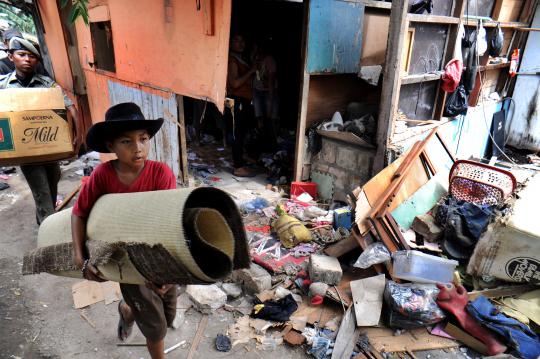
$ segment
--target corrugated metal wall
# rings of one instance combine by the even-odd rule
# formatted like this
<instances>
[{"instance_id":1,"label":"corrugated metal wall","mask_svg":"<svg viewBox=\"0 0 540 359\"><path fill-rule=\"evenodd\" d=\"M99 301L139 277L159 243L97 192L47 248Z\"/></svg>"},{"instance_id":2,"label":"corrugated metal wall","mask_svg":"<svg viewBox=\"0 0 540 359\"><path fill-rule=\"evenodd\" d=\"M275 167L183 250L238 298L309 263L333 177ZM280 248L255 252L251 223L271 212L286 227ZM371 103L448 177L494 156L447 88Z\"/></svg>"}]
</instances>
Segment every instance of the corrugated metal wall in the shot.
<instances>
[{"instance_id":1,"label":"corrugated metal wall","mask_svg":"<svg viewBox=\"0 0 540 359\"><path fill-rule=\"evenodd\" d=\"M181 171L180 166L178 132L178 111L176 98L175 94L140 86L141 88L131 87L109 79L108 84L109 98L111 106L123 102L133 102L140 106L144 116L148 119L164 118L165 120L161 129L152 140L149 156L150 159L166 163L173 171L177 178Z\"/></svg>"},{"instance_id":2,"label":"corrugated metal wall","mask_svg":"<svg viewBox=\"0 0 540 359\"><path fill-rule=\"evenodd\" d=\"M519 148L540 151L540 75L518 75L513 95L515 105L513 113L508 117L511 119L507 126L508 140L508 144ZM528 38L521 62L519 72L540 72L540 32L532 31L528 34ZM533 22L531 28L540 28L540 4L536 10Z\"/></svg>"}]
</instances>

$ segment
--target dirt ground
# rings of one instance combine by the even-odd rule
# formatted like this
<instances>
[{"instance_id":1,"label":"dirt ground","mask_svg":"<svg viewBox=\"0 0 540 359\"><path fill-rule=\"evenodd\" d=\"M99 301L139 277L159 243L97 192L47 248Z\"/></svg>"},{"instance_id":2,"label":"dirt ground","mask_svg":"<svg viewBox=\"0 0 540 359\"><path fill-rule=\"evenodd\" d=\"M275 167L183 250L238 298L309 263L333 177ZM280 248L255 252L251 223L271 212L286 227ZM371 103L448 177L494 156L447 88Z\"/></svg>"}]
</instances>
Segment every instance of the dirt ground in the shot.
<instances>
[{"instance_id":1,"label":"dirt ground","mask_svg":"<svg viewBox=\"0 0 540 359\"><path fill-rule=\"evenodd\" d=\"M78 280L44 274L29 276L21 276L22 257L25 252L35 248L38 228L35 219L33 198L19 169L8 181L10 188L0 192L0 216L1 220L0 249L0 359L91 358L131 359L150 358L144 346L118 346L116 336L118 318L116 302L105 306L104 301L81 310L74 309L71 288ZM218 333L225 333L228 325L234 321L232 313L219 309L212 314L196 353L195 358L271 358L310 358L301 347L292 348L286 345L279 345L275 351L261 351L253 340L248 344L237 345L228 353L217 352L214 341ZM186 312L184 325L176 330L169 329L165 342L166 348L185 340L185 344L166 356L172 358L186 358L202 315L193 308ZM64 168L58 192L65 196L80 182L80 176L74 173L81 168L71 165L69 169ZM222 188L240 192L262 190L264 181L243 183L227 178ZM415 353L418 358L437 358L467 357L457 350L450 353L439 351ZM142 335L136 328L128 343L145 343ZM95 329L81 315L82 311L93 322Z\"/></svg>"}]
</instances>

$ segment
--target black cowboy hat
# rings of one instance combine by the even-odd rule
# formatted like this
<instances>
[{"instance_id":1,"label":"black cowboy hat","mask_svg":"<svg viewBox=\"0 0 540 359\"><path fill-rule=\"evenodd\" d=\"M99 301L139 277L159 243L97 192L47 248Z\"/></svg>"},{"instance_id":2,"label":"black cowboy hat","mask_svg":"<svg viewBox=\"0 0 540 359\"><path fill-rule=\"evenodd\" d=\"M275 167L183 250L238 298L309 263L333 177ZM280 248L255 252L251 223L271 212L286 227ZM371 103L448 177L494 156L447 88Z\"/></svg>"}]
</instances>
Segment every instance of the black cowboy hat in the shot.
<instances>
[{"instance_id":1,"label":"black cowboy hat","mask_svg":"<svg viewBox=\"0 0 540 359\"><path fill-rule=\"evenodd\" d=\"M105 115L105 121L94 124L89 130L86 137L87 146L91 149L98 152L105 153L111 152L107 147L107 142L110 142L123 133L129 131L146 129L151 138L158 132L164 121L162 118L151 120L145 119L139 107L134 103L129 102L127 103L121 103L113 106L108 109Z\"/></svg>"}]
</instances>

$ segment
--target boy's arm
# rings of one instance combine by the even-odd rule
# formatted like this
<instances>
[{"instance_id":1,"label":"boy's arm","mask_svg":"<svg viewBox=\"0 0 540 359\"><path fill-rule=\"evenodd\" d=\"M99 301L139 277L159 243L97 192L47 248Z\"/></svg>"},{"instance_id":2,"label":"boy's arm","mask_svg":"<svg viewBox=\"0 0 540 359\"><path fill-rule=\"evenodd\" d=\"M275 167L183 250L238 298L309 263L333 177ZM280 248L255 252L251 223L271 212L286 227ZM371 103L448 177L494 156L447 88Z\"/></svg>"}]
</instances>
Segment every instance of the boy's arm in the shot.
<instances>
[{"instance_id":1,"label":"boy's arm","mask_svg":"<svg viewBox=\"0 0 540 359\"><path fill-rule=\"evenodd\" d=\"M98 269L87 261L88 257L85 252L84 245L86 238L86 219L73 214L72 215L71 225L72 231L73 249L73 259L75 266L83 271L82 274L85 279L100 282L106 281L99 277L100 274Z\"/></svg>"}]
</instances>

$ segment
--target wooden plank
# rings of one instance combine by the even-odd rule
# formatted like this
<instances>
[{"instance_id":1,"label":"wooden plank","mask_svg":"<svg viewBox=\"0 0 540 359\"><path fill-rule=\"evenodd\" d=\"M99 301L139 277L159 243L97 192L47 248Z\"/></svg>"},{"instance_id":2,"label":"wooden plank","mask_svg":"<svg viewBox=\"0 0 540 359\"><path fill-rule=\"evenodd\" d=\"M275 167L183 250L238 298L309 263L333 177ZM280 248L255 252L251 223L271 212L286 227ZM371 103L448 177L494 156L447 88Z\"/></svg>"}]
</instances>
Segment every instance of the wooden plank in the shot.
<instances>
[{"instance_id":1,"label":"wooden plank","mask_svg":"<svg viewBox=\"0 0 540 359\"><path fill-rule=\"evenodd\" d=\"M71 200L78 193L82 186L82 182L81 182L63 199L62 203L55 208L56 213L57 212L61 210L68 205Z\"/></svg>"},{"instance_id":2,"label":"wooden plank","mask_svg":"<svg viewBox=\"0 0 540 359\"><path fill-rule=\"evenodd\" d=\"M317 133L324 137L325 137L345 142L364 147L372 149L376 147L368 142L352 133L348 132L331 131L317 130Z\"/></svg>"},{"instance_id":3,"label":"wooden plank","mask_svg":"<svg viewBox=\"0 0 540 359\"><path fill-rule=\"evenodd\" d=\"M409 22L435 23L442 24L457 24L460 22L460 18L447 16L431 15L411 14L407 14L407 18Z\"/></svg>"},{"instance_id":4,"label":"wooden plank","mask_svg":"<svg viewBox=\"0 0 540 359\"><path fill-rule=\"evenodd\" d=\"M310 75L305 71L301 87L302 88L300 102L299 116L299 120L297 126L296 136L295 159L295 166L294 175L295 181L302 181L303 174L304 160L305 135L306 127L306 120L308 103L309 89Z\"/></svg>"},{"instance_id":5,"label":"wooden plank","mask_svg":"<svg viewBox=\"0 0 540 359\"><path fill-rule=\"evenodd\" d=\"M382 1L366 0L357 0L362 3L367 7L377 8L382 9L391 9L391 3ZM346 0L349 1L351 0Z\"/></svg>"},{"instance_id":6,"label":"wooden plank","mask_svg":"<svg viewBox=\"0 0 540 359\"><path fill-rule=\"evenodd\" d=\"M405 41L404 48L402 52L402 70L405 77L409 73L410 64L412 56L412 51L414 44L414 42L415 28L409 27L407 35L405 39ZM402 84L403 82L403 76L402 78Z\"/></svg>"},{"instance_id":7,"label":"wooden plank","mask_svg":"<svg viewBox=\"0 0 540 359\"><path fill-rule=\"evenodd\" d=\"M327 246L324 250L325 254L337 258L359 247L359 243L351 236L347 237L349 238L344 239L334 244Z\"/></svg>"},{"instance_id":8,"label":"wooden plank","mask_svg":"<svg viewBox=\"0 0 540 359\"><path fill-rule=\"evenodd\" d=\"M520 17L521 10L523 7L525 0L497 0L491 17L494 21L511 22L518 21Z\"/></svg>"},{"instance_id":9,"label":"wooden plank","mask_svg":"<svg viewBox=\"0 0 540 359\"><path fill-rule=\"evenodd\" d=\"M517 28L516 31L540 31L540 28Z\"/></svg>"},{"instance_id":10,"label":"wooden plank","mask_svg":"<svg viewBox=\"0 0 540 359\"><path fill-rule=\"evenodd\" d=\"M385 55L387 47L388 33L390 17L388 13L366 9L366 12L364 16L363 42L362 44L361 59L360 66L384 65L385 59ZM391 6L391 3L376 1L378 3Z\"/></svg>"},{"instance_id":11,"label":"wooden plank","mask_svg":"<svg viewBox=\"0 0 540 359\"><path fill-rule=\"evenodd\" d=\"M187 151L187 147L185 125L185 116L184 107L183 96L177 94L176 101L177 99L179 127L178 132L179 149L180 153L179 159L179 163L182 181L185 186L189 185L188 164Z\"/></svg>"},{"instance_id":12,"label":"wooden plank","mask_svg":"<svg viewBox=\"0 0 540 359\"><path fill-rule=\"evenodd\" d=\"M381 352L399 352L407 350L413 351L454 348L459 346L458 342L445 338L439 337L429 334L425 328L407 331L396 337L391 329L381 328L367 328L362 331L367 334L370 342L375 349Z\"/></svg>"},{"instance_id":13,"label":"wooden plank","mask_svg":"<svg viewBox=\"0 0 540 359\"><path fill-rule=\"evenodd\" d=\"M526 28L530 27L528 23L518 22L501 22L499 23L495 21L483 21L482 23L484 27L496 27L498 23L501 28L508 28L512 29L516 28ZM463 22L465 26L474 26L476 27L478 23L478 20L474 19L467 19Z\"/></svg>"},{"instance_id":14,"label":"wooden plank","mask_svg":"<svg viewBox=\"0 0 540 359\"><path fill-rule=\"evenodd\" d=\"M207 315L203 315L200 322L199 323L196 333L187 356L187 359L193 359L199 345L204 335L205 330L207 325L209 316Z\"/></svg>"},{"instance_id":15,"label":"wooden plank","mask_svg":"<svg viewBox=\"0 0 540 359\"><path fill-rule=\"evenodd\" d=\"M397 108L399 100L400 86L400 73L402 58L401 54L403 49L404 40L404 36L407 32L408 24L407 19L408 1L404 0L392 0L389 31L383 77L377 134L377 151L373 167L373 174L380 172L385 166L387 162L387 146L393 130L393 120L397 112Z\"/></svg>"},{"instance_id":16,"label":"wooden plank","mask_svg":"<svg viewBox=\"0 0 540 359\"><path fill-rule=\"evenodd\" d=\"M532 291L540 288L540 286L532 284L526 284L524 285L515 285L483 290L479 291L473 291L468 293L469 299L471 301L475 300L477 297L482 296L489 298L497 298L510 296L514 296Z\"/></svg>"},{"instance_id":17,"label":"wooden plank","mask_svg":"<svg viewBox=\"0 0 540 359\"><path fill-rule=\"evenodd\" d=\"M408 75L401 78L401 81L402 85L410 84L428 81L432 81L439 80L444 72L442 71L438 71L435 73L428 73L422 74Z\"/></svg>"}]
</instances>

